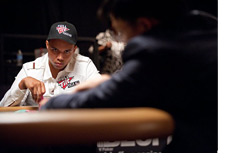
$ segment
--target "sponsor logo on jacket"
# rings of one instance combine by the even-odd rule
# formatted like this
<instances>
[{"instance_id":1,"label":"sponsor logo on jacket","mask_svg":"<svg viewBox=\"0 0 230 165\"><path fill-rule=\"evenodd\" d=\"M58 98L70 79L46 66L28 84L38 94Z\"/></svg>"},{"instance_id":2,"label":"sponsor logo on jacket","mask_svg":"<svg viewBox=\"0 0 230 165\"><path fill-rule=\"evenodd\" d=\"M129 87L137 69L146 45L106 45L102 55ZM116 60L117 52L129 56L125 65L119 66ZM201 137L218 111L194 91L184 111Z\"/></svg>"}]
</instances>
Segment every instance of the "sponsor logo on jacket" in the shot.
<instances>
[{"instance_id":1,"label":"sponsor logo on jacket","mask_svg":"<svg viewBox=\"0 0 230 165\"><path fill-rule=\"evenodd\" d=\"M70 77L68 76L64 76L66 77L62 78L57 82L60 87L64 89L67 87L70 88L75 86L80 83L79 80L72 82L70 81L72 80L74 76Z\"/></svg>"}]
</instances>

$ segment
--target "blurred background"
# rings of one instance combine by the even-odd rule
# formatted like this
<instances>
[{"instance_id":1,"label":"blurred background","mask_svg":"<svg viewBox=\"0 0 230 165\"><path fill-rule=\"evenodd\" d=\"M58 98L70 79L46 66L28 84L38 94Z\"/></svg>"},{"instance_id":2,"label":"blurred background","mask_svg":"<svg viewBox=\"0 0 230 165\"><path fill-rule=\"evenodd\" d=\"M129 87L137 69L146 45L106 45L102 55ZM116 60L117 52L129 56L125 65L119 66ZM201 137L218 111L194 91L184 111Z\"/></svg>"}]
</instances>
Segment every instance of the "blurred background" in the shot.
<instances>
[{"instance_id":1,"label":"blurred background","mask_svg":"<svg viewBox=\"0 0 230 165\"><path fill-rule=\"evenodd\" d=\"M61 21L67 21L73 23L76 27L80 36L95 36L100 30L104 30L102 24L98 22L96 15L96 11L102 0L70 0L66 1L62 0L41 0L37 1L21 0L17 1L9 0L0 0L1 16L1 32L17 34L17 33L24 34L40 34L47 35L50 27L54 22Z\"/></svg>"},{"instance_id":2,"label":"blurred background","mask_svg":"<svg viewBox=\"0 0 230 165\"><path fill-rule=\"evenodd\" d=\"M96 13L98 8L102 1L102 0L51 0L42 0L36 1L22 0L18 1L8 0L1 0L0 3L0 34L1 38L0 43L1 48L0 51L0 61L1 65L0 70L2 76L0 83L0 92L1 90L0 99L1 99L6 90L10 87L15 77L21 68L21 66L17 64L17 55L19 50L21 50L23 55L23 63L34 60L36 56L38 56L44 53L46 35L48 34L50 26L55 22L60 21L67 21L75 25L78 32L78 36L82 37L89 41L87 46L87 44L80 46L81 42L78 43L80 48L80 53L87 56L88 47L93 44L93 40L99 32L105 31L106 27L97 17ZM218 10L217 0L188 0L188 5L190 9L196 9L205 11L210 13L217 17Z\"/></svg>"}]
</instances>

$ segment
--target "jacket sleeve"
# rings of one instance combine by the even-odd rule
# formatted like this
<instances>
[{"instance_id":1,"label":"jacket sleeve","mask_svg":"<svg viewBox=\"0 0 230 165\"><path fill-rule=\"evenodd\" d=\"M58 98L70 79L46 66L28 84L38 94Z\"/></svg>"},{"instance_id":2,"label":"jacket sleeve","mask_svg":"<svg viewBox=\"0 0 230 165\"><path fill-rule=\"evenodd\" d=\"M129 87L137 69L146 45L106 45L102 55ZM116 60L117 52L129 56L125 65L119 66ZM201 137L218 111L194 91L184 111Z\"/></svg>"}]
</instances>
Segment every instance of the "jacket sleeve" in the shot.
<instances>
[{"instance_id":1,"label":"jacket sleeve","mask_svg":"<svg viewBox=\"0 0 230 165\"><path fill-rule=\"evenodd\" d=\"M0 103L0 106L5 106L5 107L10 105L17 106L15 105L20 105L20 104L23 99L25 95L27 90L21 90L18 85L23 78L27 76L26 71L25 73L25 68L23 67L20 71L16 77L14 82L13 83L11 87L4 96Z\"/></svg>"},{"instance_id":2,"label":"jacket sleeve","mask_svg":"<svg viewBox=\"0 0 230 165\"><path fill-rule=\"evenodd\" d=\"M139 73L136 71L140 65L137 60L132 60L124 66L123 71L116 73L108 80L101 84L95 88L85 91L80 92L73 94L69 94L61 95L51 98L46 104L41 107L41 109L46 109L77 108L85 108L108 107L124 107L129 106L130 100L134 105L140 103L134 99L140 98L138 90L142 90L142 88L138 87L138 82L136 82L134 77Z\"/></svg>"},{"instance_id":3,"label":"jacket sleeve","mask_svg":"<svg viewBox=\"0 0 230 165\"><path fill-rule=\"evenodd\" d=\"M41 107L41 109L58 109L69 108L67 109L76 108L92 108L115 107L129 107L131 106L136 107L146 105L152 105L153 100L157 97L157 92L153 95L152 91L156 91L159 89L155 88L154 83L158 83L158 81L154 81L154 77L149 75L154 75L153 71L157 70L158 66L152 65L153 61L144 57L148 56L152 57L148 52L144 52L139 46L139 48L135 45L131 44L126 46L126 50L123 54L123 61L125 60L124 64L121 71L114 73L110 79L101 84L95 88L73 94L69 94L61 95L51 98L46 104Z\"/></svg>"}]
</instances>

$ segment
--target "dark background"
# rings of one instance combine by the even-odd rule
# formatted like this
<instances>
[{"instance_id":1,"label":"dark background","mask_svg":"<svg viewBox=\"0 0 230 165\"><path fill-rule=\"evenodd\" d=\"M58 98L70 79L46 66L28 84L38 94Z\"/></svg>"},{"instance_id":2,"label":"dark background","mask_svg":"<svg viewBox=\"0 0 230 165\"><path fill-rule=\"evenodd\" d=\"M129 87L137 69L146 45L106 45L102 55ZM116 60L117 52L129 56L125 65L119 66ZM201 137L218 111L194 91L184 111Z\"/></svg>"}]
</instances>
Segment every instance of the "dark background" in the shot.
<instances>
[{"instance_id":1,"label":"dark background","mask_svg":"<svg viewBox=\"0 0 230 165\"><path fill-rule=\"evenodd\" d=\"M20 0L16 1L8 0L0 0L0 13L1 23L0 27L1 33L39 34L47 35L49 28L54 22L61 21L68 21L72 23L76 26L79 36L84 36L95 37L97 33L105 29L104 25L100 22L96 16L96 12L102 0L38 0ZM217 17L217 0L188 0L188 6L192 9L198 9L206 11L211 13Z\"/></svg>"},{"instance_id":2,"label":"dark background","mask_svg":"<svg viewBox=\"0 0 230 165\"><path fill-rule=\"evenodd\" d=\"M9 0L0 0L0 36L3 36L3 34L18 34L37 35L41 35L45 36L48 34L50 26L55 22L60 21L67 21L75 25L79 36L84 37L94 37L100 32L106 29L105 25L97 18L96 11L103 0L38 0L40 1L32 0L21 0L17 1ZM0 55L0 69L1 73L0 90L0 98L11 85L16 75L21 68L22 67L16 67L13 62L9 67L6 61L10 59L14 59L12 61L16 59L16 53L18 49L21 49L24 54L23 58L24 62L30 61L34 59L34 56L25 56L26 49L33 49L37 47L32 44L36 43L40 47L45 47L45 38L36 41L29 39L22 39L14 38L1 40L3 39L1 37L0 44L1 48ZM217 16L217 0L188 0L187 4L190 9L197 9L205 11ZM9 52L14 52L10 54L12 55L3 52L2 50Z\"/></svg>"},{"instance_id":3,"label":"dark background","mask_svg":"<svg viewBox=\"0 0 230 165\"><path fill-rule=\"evenodd\" d=\"M17 1L7 0L0 0L1 29L1 33L9 33L32 34L40 34L47 35L50 27L54 22L61 21L67 21L72 23L76 26L79 36L94 36L100 31L104 29L103 25L99 21L96 16L97 9L101 2L101 0L38 0L40 1L32 0L21 0Z\"/></svg>"}]
</instances>

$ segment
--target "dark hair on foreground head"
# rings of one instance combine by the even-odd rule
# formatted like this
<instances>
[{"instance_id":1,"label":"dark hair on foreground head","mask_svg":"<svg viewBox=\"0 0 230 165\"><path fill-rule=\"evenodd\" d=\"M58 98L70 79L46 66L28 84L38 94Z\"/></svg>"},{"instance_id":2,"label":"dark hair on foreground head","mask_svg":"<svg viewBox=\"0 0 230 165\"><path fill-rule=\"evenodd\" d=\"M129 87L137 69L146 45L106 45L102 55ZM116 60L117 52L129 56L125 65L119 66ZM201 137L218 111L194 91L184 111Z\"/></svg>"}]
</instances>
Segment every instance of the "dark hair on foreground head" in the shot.
<instances>
[{"instance_id":1,"label":"dark hair on foreground head","mask_svg":"<svg viewBox=\"0 0 230 165\"><path fill-rule=\"evenodd\" d=\"M187 7L185 1L186 0L105 0L102 4L98 11L98 16L104 21L108 21L109 17L109 14L112 14L115 18L119 18L125 20L129 22L133 22L139 17L146 17L153 18L157 19L161 23L170 21L171 22L175 18L182 16L187 12Z\"/></svg>"}]
</instances>

